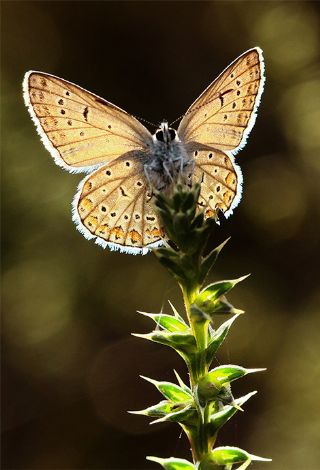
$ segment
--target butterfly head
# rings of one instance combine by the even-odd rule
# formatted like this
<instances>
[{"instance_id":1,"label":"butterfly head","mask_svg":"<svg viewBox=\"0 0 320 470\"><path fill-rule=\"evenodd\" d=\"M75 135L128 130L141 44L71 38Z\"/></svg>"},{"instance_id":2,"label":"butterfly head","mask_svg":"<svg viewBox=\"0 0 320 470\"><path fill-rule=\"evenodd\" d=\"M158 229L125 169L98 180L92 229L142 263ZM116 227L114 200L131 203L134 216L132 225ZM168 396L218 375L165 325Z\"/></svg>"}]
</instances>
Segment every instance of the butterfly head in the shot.
<instances>
[{"instance_id":1,"label":"butterfly head","mask_svg":"<svg viewBox=\"0 0 320 470\"><path fill-rule=\"evenodd\" d=\"M154 140L165 143L166 144L170 144L172 141L177 140L177 135L176 131L168 126L168 122L163 120L160 126L157 130L154 135Z\"/></svg>"}]
</instances>

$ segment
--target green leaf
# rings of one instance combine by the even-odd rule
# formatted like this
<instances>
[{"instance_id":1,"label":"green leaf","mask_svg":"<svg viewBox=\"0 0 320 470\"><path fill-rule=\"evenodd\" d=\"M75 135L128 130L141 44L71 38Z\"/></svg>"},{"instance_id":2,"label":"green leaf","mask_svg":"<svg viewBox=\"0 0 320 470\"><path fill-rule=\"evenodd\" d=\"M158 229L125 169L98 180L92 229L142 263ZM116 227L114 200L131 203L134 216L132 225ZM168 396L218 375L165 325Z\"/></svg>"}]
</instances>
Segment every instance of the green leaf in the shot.
<instances>
[{"instance_id":1,"label":"green leaf","mask_svg":"<svg viewBox=\"0 0 320 470\"><path fill-rule=\"evenodd\" d=\"M203 323L211 320L211 317L196 305L195 304L191 304L190 309L190 316L192 320L192 323Z\"/></svg>"},{"instance_id":2,"label":"green leaf","mask_svg":"<svg viewBox=\"0 0 320 470\"><path fill-rule=\"evenodd\" d=\"M179 352L183 352L185 354L189 354L193 353L196 349L196 343L195 339L193 335L189 333L172 333L164 331L155 331L148 334L136 334L134 333L131 335L141 338L145 339L165 345L169 346Z\"/></svg>"},{"instance_id":3,"label":"green leaf","mask_svg":"<svg viewBox=\"0 0 320 470\"><path fill-rule=\"evenodd\" d=\"M199 294L195 302L200 306L203 302L215 300L229 292L234 286L248 277L250 275L246 275L237 279L231 280L226 280L215 282L205 287Z\"/></svg>"},{"instance_id":4,"label":"green leaf","mask_svg":"<svg viewBox=\"0 0 320 470\"><path fill-rule=\"evenodd\" d=\"M247 400L257 393L255 391L235 400L233 404L228 405L224 406L221 411L215 412L210 415L208 427L208 431L210 435L215 435L218 430L232 417Z\"/></svg>"},{"instance_id":5,"label":"green leaf","mask_svg":"<svg viewBox=\"0 0 320 470\"><path fill-rule=\"evenodd\" d=\"M180 258L177 258L177 260L170 259L169 257L160 253L158 253L159 249L155 250L154 251L155 254L159 260L173 275L179 279L184 279L185 275L183 268L180 265Z\"/></svg>"},{"instance_id":6,"label":"green leaf","mask_svg":"<svg viewBox=\"0 0 320 470\"><path fill-rule=\"evenodd\" d=\"M210 252L203 260L201 264L200 273L201 271L200 278L200 283L201 285L204 281L207 275L215 263L221 251L229 240L231 239L229 238L222 243L217 247Z\"/></svg>"},{"instance_id":7,"label":"green leaf","mask_svg":"<svg viewBox=\"0 0 320 470\"><path fill-rule=\"evenodd\" d=\"M158 256L160 255L171 258L175 261L179 258L179 252L174 250L170 247L159 247L161 248L157 248L156 252Z\"/></svg>"},{"instance_id":8,"label":"green leaf","mask_svg":"<svg viewBox=\"0 0 320 470\"><path fill-rule=\"evenodd\" d=\"M174 373L178 381L180 387L184 390L191 395L192 393L190 388L184 383L176 370L174 370Z\"/></svg>"},{"instance_id":9,"label":"green leaf","mask_svg":"<svg viewBox=\"0 0 320 470\"><path fill-rule=\"evenodd\" d=\"M246 369L240 366L234 365L224 365L216 367L212 370L205 376L207 382L212 382L217 386L225 384L240 378L250 373L252 373L267 370L264 368L250 369Z\"/></svg>"},{"instance_id":10,"label":"green leaf","mask_svg":"<svg viewBox=\"0 0 320 470\"><path fill-rule=\"evenodd\" d=\"M212 470L216 468L215 466L225 466L242 463L241 467L238 467L238 470L242 469L243 470L254 460L259 461L269 461L271 460L252 455L245 451L237 447L227 446L222 447L218 447L214 449L201 461L200 465L199 470Z\"/></svg>"},{"instance_id":11,"label":"green leaf","mask_svg":"<svg viewBox=\"0 0 320 470\"><path fill-rule=\"evenodd\" d=\"M205 314L209 315L212 320L214 315L221 314L237 314L244 313L244 310L237 309L231 305L223 295L218 299L209 299L204 302L198 302L196 305L198 309L202 310Z\"/></svg>"},{"instance_id":12,"label":"green leaf","mask_svg":"<svg viewBox=\"0 0 320 470\"><path fill-rule=\"evenodd\" d=\"M190 462L184 459L181 459L172 457L165 459L158 458L156 457L149 456L148 455L147 460L152 461L158 463L163 466L164 470L196 470L196 466Z\"/></svg>"},{"instance_id":13,"label":"green leaf","mask_svg":"<svg viewBox=\"0 0 320 470\"><path fill-rule=\"evenodd\" d=\"M150 424L154 424L167 421L173 422L177 422L182 423L190 420L190 419L194 420L197 416L196 410L194 405L195 404L191 403L190 404L169 414L167 414L160 418L150 423Z\"/></svg>"},{"instance_id":14,"label":"green leaf","mask_svg":"<svg viewBox=\"0 0 320 470\"><path fill-rule=\"evenodd\" d=\"M206 359L207 357L207 364L210 365L213 359L216 352L223 342L227 335L231 326L236 319L241 314L236 314L230 319L223 323L217 330L212 333L211 332L211 337L209 341L209 344L207 348Z\"/></svg>"},{"instance_id":15,"label":"green leaf","mask_svg":"<svg viewBox=\"0 0 320 470\"><path fill-rule=\"evenodd\" d=\"M139 311L137 312L150 318L158 325L164 329L169 331L172 332L181 331L185 331L190 330L190 329L187 324L183 321L171 315L161 313L157 314L148 313Z\"/></svg>"},{"instance_id":16,"label":"green leaf","mask_svg":"<svg viewBox=\"0 0 320 470\"><path fill-rule=\"evenodd\" d=\"M249 373L261 371L266 369L246 369L242 367L234 365L218 366L209 372L199 380L197 390L200 401L209 401L214 399L218 399L226 404L231 404L234 402L229 383Z\"/></svg>"},{"instance_id":17,"label":"green leaf","mask_svg":"<svg viewBox=\"0 0 320 470\"><path fill-rule=\"evenodd\" d=\"M157 405L151 406L143 410L135 411L130 411L128 412L132 414L143 415L153 417L161 417L171 413L176 405L173 403L166 400L160 401Z\"/></svg>"},{"instance_id":18,"label":"green leaf","mask_svg":"<svg viewBox=\"0 0 320 470\"><path fill-rule=\"evenodd\" d=\"M192 399L192 395L177 385L176 384L164 381L160 382L141 375L140 377L151 383L156 386L157 389L169 400L173 402L178 403L188 402Z\"/></svg>"},{"instance_id":19,"label":"green leaf","mask_svg":"<svg viewBox=\"0 0 320 470\"><path fill-rule=\"evenodd\" d=\"M216 302L214 308L211 314L211 315L218 314L243 314L244 312L243 310L235 308L232 304L228 302L226 298L223 296L218 300Z\"/></svg>"},{"instance_id":20,"label":"green leaf","mask_svg":"<svg viewBox=\"0 0 320 470\"><path fill-rule=\"evenodd\" d=\"M175 317L182 321L184 321L183 319L178 312L170 300L168 300L168 302L173 312Z\"/></svg>"}]
</instances>

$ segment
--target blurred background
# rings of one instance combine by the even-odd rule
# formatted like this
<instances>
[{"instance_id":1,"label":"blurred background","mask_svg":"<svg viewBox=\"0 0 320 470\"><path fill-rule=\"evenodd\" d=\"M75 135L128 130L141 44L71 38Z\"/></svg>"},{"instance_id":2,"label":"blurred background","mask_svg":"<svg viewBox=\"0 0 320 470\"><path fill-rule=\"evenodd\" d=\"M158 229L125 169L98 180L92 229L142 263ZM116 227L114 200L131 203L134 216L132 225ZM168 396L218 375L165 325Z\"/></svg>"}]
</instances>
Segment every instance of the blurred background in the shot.
<instances>
[{"instance_id":1,"label":"blurred background","mask_svg":"<svg viewBox=\"0 0 320 470\"><path fill-rule=\"evenodd\" d=\"M135 310L169 312L168 298L179 308L183 306L178 288L152 254L142 257L105 251L79 234L71 220L70 204L81 175L71 175L56 166L42 144L23 103L21 85L25 71L32 69L53 73L86 88L130 112L158 124L164 116L171 122L184 112L205 87L238 55L256 45L264 50L267 80L257 122L245 148L237 157L244 175L244 198L232 217L219 226L212 241L213 246L232 236L210 279L233 278L251 272L252 276L232 292L228 299L247 312L235 324L215 363L236 363L248 367L268 367L268 371L233 384L235 397L255 389L260 392L222 430L217 445L234 445L274 460L269 464L256 464L254 468L274 470L315 470L319 468L319 393L320 347L319 296L320 128L319 4L310 2L93 2L2 1L2 146L2 266L3 270L2 361L3 409L2 418L2 469L154 469L156 465L145 460L145 455L189 457L188 444L175 424L149 426L146 417L128 415L127 410L141 409L159 401L160 394L137 376L141 374L157 379L174 380L173 367L186 379L184 365L172 350L130 336L131 332L147 333L153 325Z\"/></svg>"}]
</instances>

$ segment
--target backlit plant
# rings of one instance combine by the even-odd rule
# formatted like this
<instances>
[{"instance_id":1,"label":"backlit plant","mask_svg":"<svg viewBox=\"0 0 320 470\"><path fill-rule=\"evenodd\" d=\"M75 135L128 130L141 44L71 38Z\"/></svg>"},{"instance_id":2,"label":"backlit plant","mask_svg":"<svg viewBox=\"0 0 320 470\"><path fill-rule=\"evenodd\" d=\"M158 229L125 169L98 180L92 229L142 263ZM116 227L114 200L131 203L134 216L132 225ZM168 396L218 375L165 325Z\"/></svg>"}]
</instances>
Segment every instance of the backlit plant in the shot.
<instances>
[{"instance_id":1,"label":"backlit plant","mask_svg":"<svg viewBox=\"0 0 320 470\"><path fill-rule=\"evenodd\" d=\"M155 250L155 255L177 281L182 291L184 301L185 311L183 315L171 304L173 314L139 312L155 321L156 329L150 333L134 335L173 348L183 359L187 367L189 375L189 383L185 384L175 371L177 383L156 380L146 377L142 377L155 386L164 397L159 403L136 413L154 418L153 423L169 421L179 424L189 440L192 454L192 461L174 457L167 458L147 457L148 460L158 463L167 470L229 470L234 469L243 470L249 466L252 461L265 461L269 460L251 454L237 447L230 446L214 447L219 429L257 392L252 392L239 398L233 398L231 382L244 376L265 369L247 369L238 365L230 364L212 367L213 360L218 349L226 337L232 324L243 311L236 308L227 301L226 294L236 285L248 276L236 279L219 281L204 286L205 280L226 242L205 254L205 248L216 221L212 218L205 220L203 214L197 208L200 186L196 185L191 189L184 185L177 184L170 197L160 194L156 194L156 205L171 244ZM215 320L224 313L231 317L216 329Z\"/></svg>"}]
</instances>

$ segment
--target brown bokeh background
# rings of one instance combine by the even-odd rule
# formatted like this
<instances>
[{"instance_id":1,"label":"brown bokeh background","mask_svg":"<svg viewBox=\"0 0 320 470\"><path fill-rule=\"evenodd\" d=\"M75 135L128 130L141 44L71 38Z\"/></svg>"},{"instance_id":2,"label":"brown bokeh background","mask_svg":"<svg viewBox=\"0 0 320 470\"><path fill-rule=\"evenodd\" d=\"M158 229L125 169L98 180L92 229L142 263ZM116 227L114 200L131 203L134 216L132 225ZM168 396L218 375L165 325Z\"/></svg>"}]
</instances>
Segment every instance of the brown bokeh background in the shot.
<instances>
[{"instance_id":1,"label":"brown bokeh background","mask_svg":"<svg viewBox=\"0 0 320 470\"><path fill-rule=\"evenodd\" d=\"M247 312L237 322L217 357L217 363L237 363L249 367L268 367L268 372L246 378L233 385L235 396L257 389L259 393L222 429L218 445L238 445L255 454L274 458L271 464L256 464L254 468L276 470L315 470L319 468L319 403L320 335L319 312L320 121L319 4L310 2L73 2L2 2L2 122L3 126L2 221L3 314L2 318L3 448L3 469L152 469L157 466L145 460L145 455L189 457L188 446L176 424L149 425L146 418L126 413L158 402L160 395L137 375L174 380L173 367L186 379L185 367L173 351L129 336L131 332L148 332L152 324L134 311L169 311L167 298L181 308L181 298L176 285L151 254L142 258L106 251L79 235L70 218L70 203L81 175L71 175L56 166L40 141L22 100L21 85L24 72L31 69L49 72L83 86L132 113L156 123L164 117L171 121L178 117L221 70L246 49L258 45L264 50L267 80L257 122L246 146L237 159L244 173L244 196L234 215L216 230L214 245L232 236L211 276L212 280L252 273L251 277L233 291L228 299Z\"/></svg>"}]
</instances>

